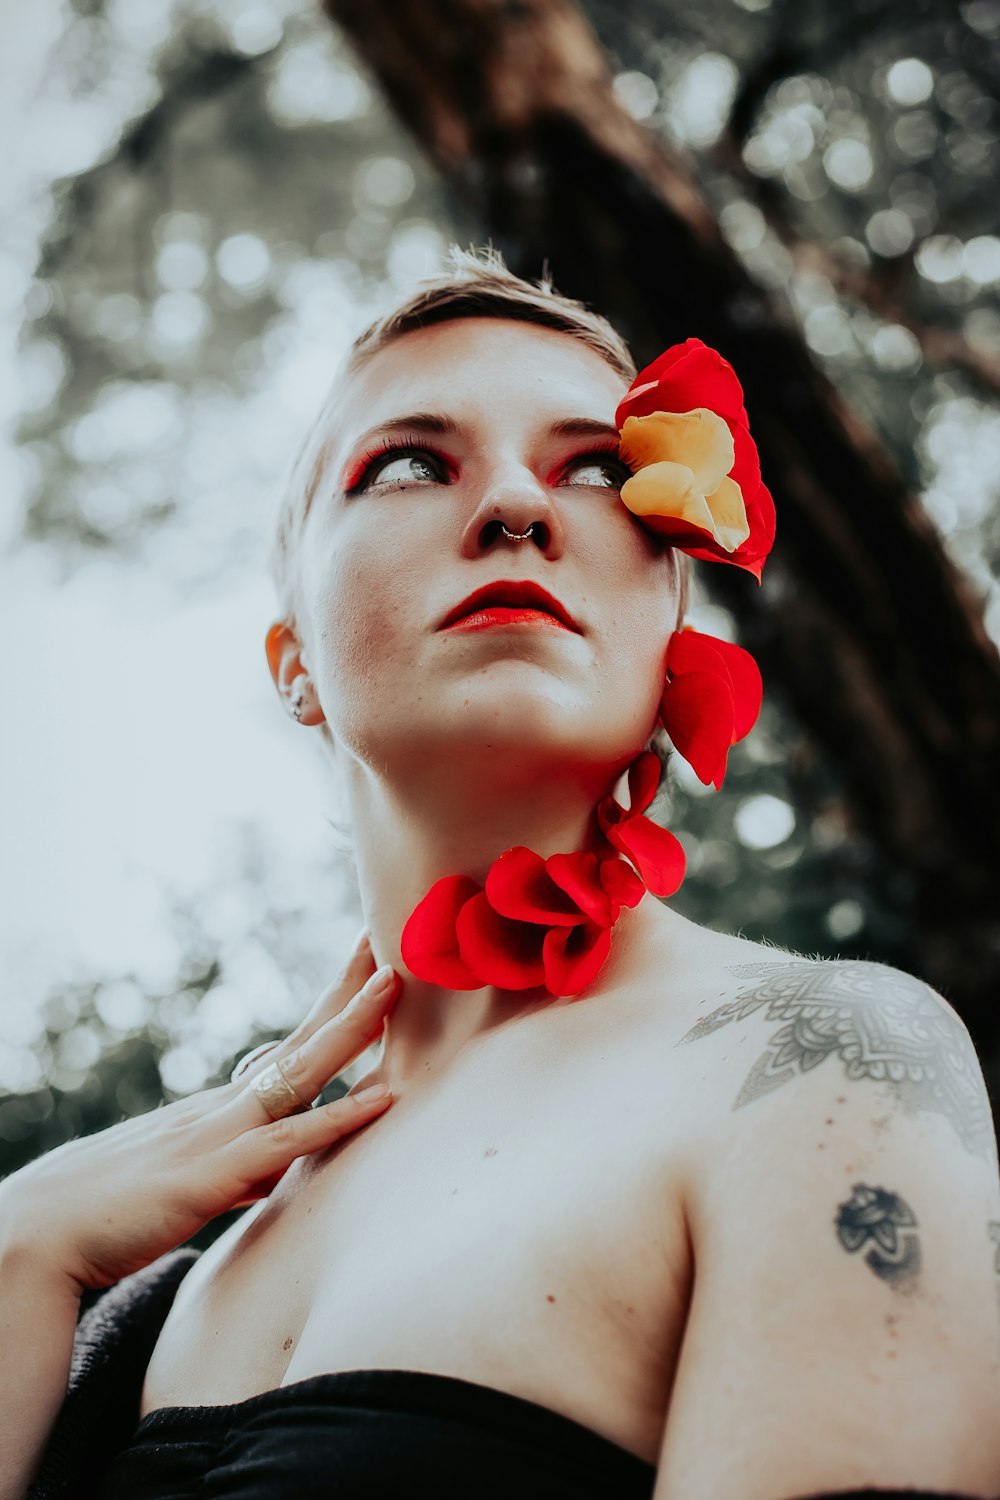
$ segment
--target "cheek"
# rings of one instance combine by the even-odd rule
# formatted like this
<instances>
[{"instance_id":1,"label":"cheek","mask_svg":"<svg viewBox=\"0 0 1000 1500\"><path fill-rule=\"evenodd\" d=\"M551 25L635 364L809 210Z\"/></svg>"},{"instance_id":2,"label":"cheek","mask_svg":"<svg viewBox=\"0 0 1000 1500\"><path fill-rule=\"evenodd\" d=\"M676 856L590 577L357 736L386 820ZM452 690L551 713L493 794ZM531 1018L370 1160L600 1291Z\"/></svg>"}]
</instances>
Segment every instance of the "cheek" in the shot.
<instances>
[{"instance_id":1,"label":"cheek","mask_svg":"<svg viewBox=\"0 0 1000 1500\"><path fill-rule=\"evenodd\" d=\"M676 626L679 597L679 581L675 558L668 550L639 542L634 548L629 568L621 579L608 625L607 638L610 644L610 665L632 697L640 716L656 717L665 679L665 661L669 640Z\"/></svg>"},{"instance_id":2,"label":"cheek","mask_svg":"<svg viewBox=\"0 0 1000 1500\"><path fill-rule=\"evenodd\" d=\"M615 619L611 668L633 701L640 717L644 719L657 714L665 679L665 661L672 620L670 595L665 595L659 599L650 601L645 608L639 606L639 600L617 612Z\"/></svg>"},{"instance_id":3,"label":"cheek","mask_svg":"<svg viewBox=\"0 0 1000 1500\"><path fill-rule=\"evenodd\" d=\"M414 625L419 616L413 594L420 568L406 565L405 548L366 540L362 543L344 543L330 561L316 587L313 609L319 647L317 670L328 716L355 715L361 708L370 711L391 681L399 685L411 663L417 637Z\"/></svg>"}]
</instances>

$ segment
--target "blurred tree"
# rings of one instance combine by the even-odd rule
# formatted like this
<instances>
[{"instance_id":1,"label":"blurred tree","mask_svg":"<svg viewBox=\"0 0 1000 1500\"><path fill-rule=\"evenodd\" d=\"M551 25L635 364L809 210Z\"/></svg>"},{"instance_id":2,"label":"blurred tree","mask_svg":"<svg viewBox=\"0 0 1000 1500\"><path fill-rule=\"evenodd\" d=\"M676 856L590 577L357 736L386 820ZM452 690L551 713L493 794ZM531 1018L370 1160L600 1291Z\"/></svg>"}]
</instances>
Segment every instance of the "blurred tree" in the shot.
<instances>
[{"instance_id":1,"label":"blurred tree","mask_svg":"<svg viewBox=\"0 0 1000 1500\"><path fill-rule=\"evenodd\" d=\"M722 351L740 372L768 483L779 499L779 536L764 590L709 564L707 586L737 615L744 640L842 775L853 816L913 884L913 958L920 971L947 990L985 1045L995 1046L1000 1030L994 997L1000 974L1000 778L1000 657L984 626L981 606L876 434L860 420L822 370L771 288L756 281L730 245L692 167L625 107L641 73L616 92L614 68L573 0L445 0L325 0L327 13L350 36L400 117L517 270L534 276L547 258L558 270L560 289L601 309L625 331L641 363L692 331ZM811 74L882 37L892 50L911 22L911 9L865 1L852 7L804 6L792 30L774 31L744 83L728 145L750 175L740 138L759 126L777 80L799 80L794 97L821 120L824 91L810 87ZM864 272L831 251L811 257L810 274L851 295L884 312L904 296L903 277ZM963 22L946 6L923 5L924 38L969 61L969 91L981 101L974 79L985 72L970 5ZM911 308L905 321L922 348L956 360L986 388L997 390L997 358L974 354L957 334L942 338ZM905 211L898 207L868 233L874 251L894 268L914 240ZM797 241L794 223L783 218L784 194L759 193L785 241ZM919 93L924 75L912 67L895 88ZM670 24L683 7L650 7L647 27L657 10Z\"/></svg>"},{"instance_id":2,"label":"blurred tree","mask_svg":"<svg viewBox=\"0 0 1000 1500\"><path fill-rule=\"evenodd\" d=\"M1000 4L790 0L586 0L588 20L563 3L332 6L336 26L299 0L79 3L53 63L92 109L109 111L105 145L89 154L64 126L54 132L65 158L24 311L21 454L33 479L23 538L74 567L96 553L118 560L122 572L217 593L230 577L259 572L263 526L255 495L273 483L317 403L333 357L358 320L432 264L448 239L493 239L523 275L541 274L615 318L642 360L692 332L719 346L739 369L779 511L779 542L761 590L736 570L705 564L695 581L699 624L725 634L730 610L766 670L767 696L760 725L732 754L725 796L710 794L677 765L665 800L688 853L688 878L672 904L697 921L818 954L881 958L926 975L959 1005L996 1074L994 873L988 865L997 793L985 784L997 724L995 666L974 595L985 600L992 637L1000 636L1000 422L989 406L1000 352L1000 242L991 216ZM295 897L269 884L277 861L262 849L245 943L210 930L183 939L184 969L153 994L121 969L6 998L0 1079L45 1077L0 1100L0 1174L59 1141L225 1076L233 1056L281 1029L276 1010L246 1001L246 975L267 976L258 941L262 939L305 1007L331 966L329 915L307 879ZM942 555L929 520L939 525L960 578ZM912 502L880 445L921 500Z\"/></svg>"}]
</instances>

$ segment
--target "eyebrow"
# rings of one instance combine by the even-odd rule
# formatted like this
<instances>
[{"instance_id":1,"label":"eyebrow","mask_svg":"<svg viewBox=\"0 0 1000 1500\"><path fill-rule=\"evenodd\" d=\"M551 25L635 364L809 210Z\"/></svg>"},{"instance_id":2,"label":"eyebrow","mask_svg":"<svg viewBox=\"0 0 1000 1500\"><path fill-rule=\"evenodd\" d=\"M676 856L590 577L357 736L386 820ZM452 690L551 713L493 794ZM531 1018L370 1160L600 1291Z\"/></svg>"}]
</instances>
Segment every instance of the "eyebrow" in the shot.
<instances>
[{"instance_id":1,"label":"eyebrow","mask_svg":"<svg viewBox=\"0 0 1000 1500\"><path fill-rule=\"evenodd\" d=\"M361 435L351 444L348 457L380 435L403 428L410 428L421 432L455 434L460 431L460 424L449 415L426 412L419 412L386 420ZM550 434L558 436L594 436L619 438L619 431L613 424L596 419L581 417L572 417L559 420L550 425ZM347 466L345 462L340 477L340 486L344 482Z\"/></svg>"}]
</instances>

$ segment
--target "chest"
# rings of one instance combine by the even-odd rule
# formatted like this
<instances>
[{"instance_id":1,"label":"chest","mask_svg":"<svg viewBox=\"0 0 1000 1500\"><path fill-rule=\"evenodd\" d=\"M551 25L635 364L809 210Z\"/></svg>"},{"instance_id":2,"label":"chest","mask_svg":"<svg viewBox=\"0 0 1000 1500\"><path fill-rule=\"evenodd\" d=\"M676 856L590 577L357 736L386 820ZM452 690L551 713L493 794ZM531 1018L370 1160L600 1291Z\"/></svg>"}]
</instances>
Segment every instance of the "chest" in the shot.
<instances>
[{"instance_id":1,"label":"chest","mask_svg":"<svg viewBox=\"0 0 1000 1500\"><path fill-rule=\"evenodd\" d=\"M389 1112L322 1158L298 1163L259 1211L252 1211L189 1272L154 1351L143 1392L142 1413L163 1405L228 1403L323 1372L368 1368L415 1369L452 1375L518 1394L580 1421L651 1463L655 1463L690 1295L692 1271L681 1203L679 1166L688 1119L685 1090L668 1053L637 1069L635 1046L596 1054L590 1067L542 1047L517 1070L476 1068L421 1104L401 1097Z\"/></svg>"}]
</instances>

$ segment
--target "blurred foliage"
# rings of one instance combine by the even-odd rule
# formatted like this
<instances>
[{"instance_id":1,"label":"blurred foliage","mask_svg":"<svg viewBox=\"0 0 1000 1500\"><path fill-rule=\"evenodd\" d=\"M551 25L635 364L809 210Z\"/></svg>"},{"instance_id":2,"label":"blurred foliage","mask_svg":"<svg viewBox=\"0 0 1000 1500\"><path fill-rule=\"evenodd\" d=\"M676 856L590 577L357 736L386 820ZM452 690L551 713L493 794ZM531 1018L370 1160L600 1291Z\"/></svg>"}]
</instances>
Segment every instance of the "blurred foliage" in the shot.
<instances>
[{"instance_id":1,"label":"blurred foliage","mask_svg":"<svg viewBox=\"0 0 1000 1500\"><path fill-rule=\"evenodd\" d=\"M55 79L90 111L49 146L48 208L22 313L20 458L28 481L22 544L49 548L69 570L95 551L168 572L178 584L262 566L262 510L345 342L386 298L438 264L446 242L481 238L442 191L329 24L304 5L80 0L51 61ZM801 327L811 350L917 486L1000 635L1000 418L991 403L1000 387L1000 250L992 193L1000 156L996 111L1000 0L962 3L782 0L592 0L584 7L615 63L620 100L689 157L730 243ZM847 820L836 781L773 691L751 739L733 751L722 797L676 770L663 804L689 855L689 876L673 905L696 921L816 954L879 958L906 967L910 893ZM58 1143L225 1076L236 1055L285 1027L249 1020L198 1049L214 991L232 1008L236 964L187 915L186 965L161 995L148 994L128 973L97 975L18 996L0 1035L0 1082L36 1077L0 1099L0 1175ZM274 940L279 963L318 979L322 963L301 964L302 945ZM695 620L723 635L731 625L695 586ZM260 900L278 930L284 919L259 861ZM245 936L248 963L264 926L258 912ZM322 917L306 950L323 950Z\"/></svg>"}]
</instances>

